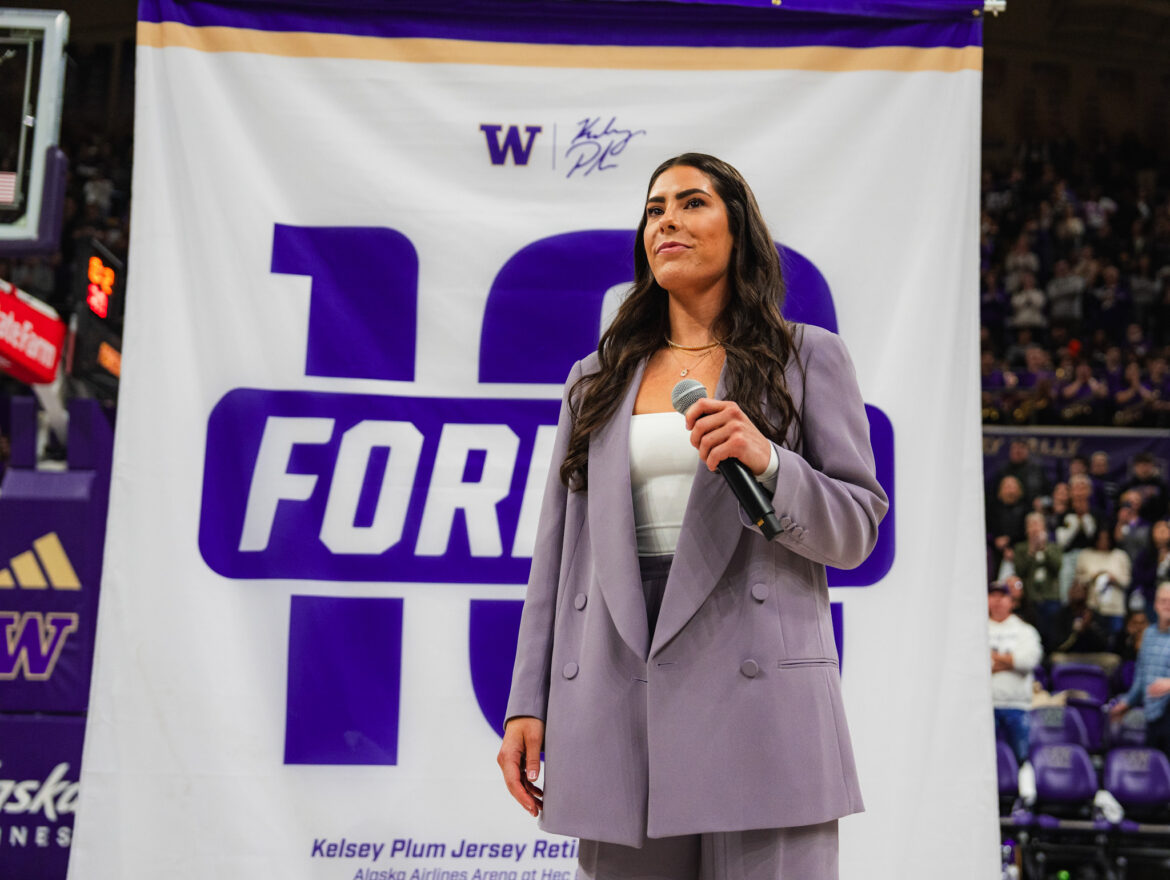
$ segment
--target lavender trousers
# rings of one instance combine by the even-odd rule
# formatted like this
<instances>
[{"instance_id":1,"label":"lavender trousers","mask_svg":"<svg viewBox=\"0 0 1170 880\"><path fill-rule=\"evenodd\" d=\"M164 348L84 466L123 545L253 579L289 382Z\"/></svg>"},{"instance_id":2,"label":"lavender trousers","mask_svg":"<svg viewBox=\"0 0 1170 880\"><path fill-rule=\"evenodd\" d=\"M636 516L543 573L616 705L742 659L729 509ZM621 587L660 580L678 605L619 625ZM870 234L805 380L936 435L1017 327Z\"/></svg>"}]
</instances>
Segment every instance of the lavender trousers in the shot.
<instances>
[{"instance_id":1,"label":"lavender trousers","mask_svg":"<svg viewBox=\"0 0 1170 880\"><path fill-rule=\"evenodd\" d=\"M724 832L647 840L640 848L587 840L580 840L577 880L838 880L838 846L837 819L816 825L734 832Z\"/></svg>"}]
</instances>

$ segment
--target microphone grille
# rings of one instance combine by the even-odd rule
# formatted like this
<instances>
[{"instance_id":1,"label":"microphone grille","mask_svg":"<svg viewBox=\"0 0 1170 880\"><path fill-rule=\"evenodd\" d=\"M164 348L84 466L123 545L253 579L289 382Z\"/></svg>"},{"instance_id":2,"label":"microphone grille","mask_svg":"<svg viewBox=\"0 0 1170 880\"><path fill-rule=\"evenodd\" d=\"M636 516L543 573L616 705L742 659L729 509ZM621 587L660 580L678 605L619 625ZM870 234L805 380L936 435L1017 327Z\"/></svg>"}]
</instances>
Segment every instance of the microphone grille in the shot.
<instances>
[{"instance_id":1,"label":"microphone grille","mask_svg":"<svg viewBox=\"0 0 1170 880\"><path fill-rule=\"evenodd\" d=\"M683 379L674 386L672 393L672 405L678 412L683 413L699 400L708 396L705 386L697 380L691 379Z\"/></svg>"}]
</instances>

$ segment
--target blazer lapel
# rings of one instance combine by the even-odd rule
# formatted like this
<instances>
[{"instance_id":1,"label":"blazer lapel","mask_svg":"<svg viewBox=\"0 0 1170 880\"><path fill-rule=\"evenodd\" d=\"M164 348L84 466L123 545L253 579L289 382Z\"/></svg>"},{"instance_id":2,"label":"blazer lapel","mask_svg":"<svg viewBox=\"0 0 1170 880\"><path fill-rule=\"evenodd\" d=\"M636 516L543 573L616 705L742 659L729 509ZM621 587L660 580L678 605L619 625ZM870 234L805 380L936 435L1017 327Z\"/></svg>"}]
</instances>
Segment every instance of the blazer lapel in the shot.
<instances>
[{"instance_id":1,"label":"blazer lapel","mask_svg":"<svg viewBox=\"0 0 1170 880\"><path fill-rule=\"evenodd\" d=\"M620 636L639 658L646 658L649 645L649 632L637 555L629 457L629 433L631 416L645 366L644 361L635 371L625 395L613 417L591 437L588 460L588 520L599 587Z\"/></svg>"},{"instance_id":2,"label":"blazer lapel","mask_svg":"<svg viewBox=\"0 0 1170 880\"><path fill-rule=\"evenodd\" d=\"M677 547L664 593L650 654L655 655L678 634L704 602L723 574L742 536L743 527L738 515L738 502L720 474L710 472L701 459L697 464L696 475L683 518ZM725 367L720 376L715 397L723 400L725 393Z\"/></svg>"}]
</instances>

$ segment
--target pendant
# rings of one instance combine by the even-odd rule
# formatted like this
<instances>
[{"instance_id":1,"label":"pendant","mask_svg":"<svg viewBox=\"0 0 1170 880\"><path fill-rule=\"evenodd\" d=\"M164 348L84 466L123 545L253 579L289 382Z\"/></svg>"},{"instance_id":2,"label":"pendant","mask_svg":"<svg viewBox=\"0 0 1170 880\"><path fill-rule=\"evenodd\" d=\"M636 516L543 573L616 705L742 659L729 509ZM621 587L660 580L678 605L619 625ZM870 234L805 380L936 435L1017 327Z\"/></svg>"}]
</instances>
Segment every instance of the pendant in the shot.
<instances>
[{"instance_id":1,"label":"pendant","mask_svg":"<svg viewBox=\"0 0 1170 880\"><path fill-rule=\"evenodd\" d=\"M680 377L684 377L688 374L689 370L689 369L684 368L680 373Z\"/></svg>"}]
</instances>

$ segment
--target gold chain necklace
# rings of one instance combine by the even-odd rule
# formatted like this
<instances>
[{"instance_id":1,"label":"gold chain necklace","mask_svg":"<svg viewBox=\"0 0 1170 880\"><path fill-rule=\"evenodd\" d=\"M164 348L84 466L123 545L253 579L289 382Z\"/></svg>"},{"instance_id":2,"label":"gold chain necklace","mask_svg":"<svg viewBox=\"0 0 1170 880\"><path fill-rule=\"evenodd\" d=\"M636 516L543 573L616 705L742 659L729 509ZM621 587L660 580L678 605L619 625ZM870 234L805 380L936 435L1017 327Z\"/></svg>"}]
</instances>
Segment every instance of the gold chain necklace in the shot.
<instances>
[{"instance_id":1,"label":"gold chain necklace","mask_svg":"<svg viewBox=\"0 0 1170 880\"><path fill-rule=\"evenodd\" d=\"M715 340L709 343L699 346L684 346L679 344L664 336L664 340L667 342L668 346L672 349L690 352L703 351L707 351L716 347L723 343L719 340Z\"/></svg>"},{"instance_id":2,"label":"gold chain necklace","mask_svg":"<svg viewBox=\"0 0 1170 880\"><path fill-rule=\"evenodd\" d=\"M716 342L696 349L689 349L671 344L668 350L674 360L681 369L679 373L680 377L686 377L691 370L695 369L700 365L702 361L710 355L720 343ZM686 351L699 350L704 351L690 367L684 366L675 353L674 348Z\"/></svg>"}]
</instances>

